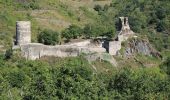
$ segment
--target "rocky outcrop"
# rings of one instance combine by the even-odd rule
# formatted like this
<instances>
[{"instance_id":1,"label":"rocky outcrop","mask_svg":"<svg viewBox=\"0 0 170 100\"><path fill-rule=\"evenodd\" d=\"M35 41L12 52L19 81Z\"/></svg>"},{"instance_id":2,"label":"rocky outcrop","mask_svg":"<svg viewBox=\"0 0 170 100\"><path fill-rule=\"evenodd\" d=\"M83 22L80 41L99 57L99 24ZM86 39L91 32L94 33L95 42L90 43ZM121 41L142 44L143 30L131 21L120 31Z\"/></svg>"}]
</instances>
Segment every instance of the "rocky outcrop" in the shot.
<instances>
[{"instance_id":1,"label":"rocky outcrop","mask_svg":"<svg viewBox=\"0 0 170 100\"><path fill-rule=\"evenodd\" d=\"M125 44L123 52L123 54L125 57L134 56L132 55L139 53L137 54L141 54L151 56L157 57L161 58L161 54L152 47L152 46L147 39L145 39L133 38L129 40L125 43L123 44Z\"/></svg>"}]
</instances>

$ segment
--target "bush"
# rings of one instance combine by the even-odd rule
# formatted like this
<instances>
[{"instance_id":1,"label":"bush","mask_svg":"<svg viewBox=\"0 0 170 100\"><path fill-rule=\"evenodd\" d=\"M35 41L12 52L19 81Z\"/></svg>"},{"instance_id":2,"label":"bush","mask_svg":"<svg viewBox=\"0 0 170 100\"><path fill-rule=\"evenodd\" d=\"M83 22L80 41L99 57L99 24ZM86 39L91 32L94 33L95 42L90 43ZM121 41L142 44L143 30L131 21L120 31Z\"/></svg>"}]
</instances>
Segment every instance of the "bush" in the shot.
<instances>
[{"instance_id":1,"label":"bush","mask_svg":"<svg viewBox=\"0 0 170 100\"><path fill-rule=\"evenodd\" d=\"M157 25L156 29L158 32L162 32L165 31L165 23L161 21L162 22L157 23Z\"/></svg>"},{"instance_id":2,"label":"bush","mask_svg":"<svg viewBox=\"0 0 170 100\"><path fill-rule=\"evenodd\" d=\"M8 78L9 82L12 87L16 87L21 88L24 84L25 78L25 74L22 72L13 72L9 74Z\"/></svg>"},{"instance_id":3,"label":"bush","mask_svg":"<svg viewBox=\"0 0 170 100\"><path fill-rule=\"evenodd\" d=\"M59 33L55 31L49 30L45 30L43 31L42 31L38 37L38 42L42 43L46 45L56 45L59 41Z\"/></svg>"},{"instance_id":4,"label":"bush","mask_svg":"<svg viewBox=\"0 0 170 100\"><path fill-rule=\"evenodd\" d=\"M99 5L95 5L94 10L99 12L100 11L102 10L102 7Z\"/></svg>"},{"instance_id":5,"label":"bush","mask_svg":"<svg viewBox=\"0 0 170 100\"><path fill-rule=\"evenodd\" d=\"M11 58L13 54L13 50L11 49L7 49L9 50L6 50L5 54L5 58L6 60Z\"/></svg>"},{"instance_id":6,"label":"bush","mask_svg":"<svg viewBox=\"0 0 170 100\"><path fill-rule=\"evenodd\" d=\"M37 0L32 0L28 1L18 1L21 5L23 8L28 9L32 9L33 10L41 8L40 7Z\"/></svg>"},{"instance_id":7,"label":"bush","mask_svg":"<svg viewBox=\"0 0 170 100\"><path fill-rule=\"evenodd\" d=\"M111 39L114 35L114 30L109 27L104 26L102 25L96 24L92 25L88 24L84 27L84 34L85 38L95 38L101 36L108 37L106 38Z\"/></svg>"},{"instance_id":8,"label":"bush","mask_svg":"<svg viewBox=\"0 0 170 100\"><path fill-rule=\"evenodd\" d=\"M79 26L73 25L72 24L69 28L65 29L62 33L62 37L67 39L68 40L72 39L76 39L81 36L83 31L82 30Z\"/></svg>"}]
</instances>

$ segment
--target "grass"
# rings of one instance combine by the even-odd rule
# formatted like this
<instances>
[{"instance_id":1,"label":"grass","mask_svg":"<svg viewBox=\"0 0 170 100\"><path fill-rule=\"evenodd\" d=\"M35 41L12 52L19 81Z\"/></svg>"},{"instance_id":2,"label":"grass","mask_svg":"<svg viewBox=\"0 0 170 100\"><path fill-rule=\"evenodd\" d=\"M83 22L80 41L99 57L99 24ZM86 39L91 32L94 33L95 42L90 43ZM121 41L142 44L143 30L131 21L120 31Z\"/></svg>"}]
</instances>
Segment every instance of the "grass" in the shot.
<instances>
[{"instance_id":1,"label":"grass","mask_svg":"<svg viewBox=\"0 0 170 100\"><path fill-rule=\"evenodd\" d=\"M32 25L32 41L34 42L38 41L36 40L37 35L39 32L39 30L48 29L50 29L55 30L60 32L61 31L65 28L69 26L71 24L75 24L82 27L86 24L90 22L94 21L94 19L98 17L93 11L89 10L83 10L80 8L78 7L82 6L91 7L84 2L83 2L68 0L57 1L55 0L41 0L37 1L35 5L39 5L38 9L32 10L33 9L24 8L24 3L15 2L12 0L7 1L0 1L0 11L1 9L0 16L0 24L1 22L0 29L0 35L5 39L0 40L0 43L2 43L2 45L9 46L12 44L12 37L15 36L15 25L16 21L23 20L27 20L31 21ZM80 22L78 19L80 16L82 20ZM4 32L5 34L9 34L7 36L3 36ZM80 15L81 13L81 17Z\"/></svg>"},{"instance_id":2,"label":"grass","mask_svg":"<svg viewBox=\"0 0 170 100\"><path fill-rule=\"evenodd\" d=\"M117 68L113 67L114 66L109 63L109 62L101 60L103 61L100 61L98 60L93 62L92 61L92 65L96 68L96 72L99 73L113 73L111 72Z\"/></svg>"}]
</instances>

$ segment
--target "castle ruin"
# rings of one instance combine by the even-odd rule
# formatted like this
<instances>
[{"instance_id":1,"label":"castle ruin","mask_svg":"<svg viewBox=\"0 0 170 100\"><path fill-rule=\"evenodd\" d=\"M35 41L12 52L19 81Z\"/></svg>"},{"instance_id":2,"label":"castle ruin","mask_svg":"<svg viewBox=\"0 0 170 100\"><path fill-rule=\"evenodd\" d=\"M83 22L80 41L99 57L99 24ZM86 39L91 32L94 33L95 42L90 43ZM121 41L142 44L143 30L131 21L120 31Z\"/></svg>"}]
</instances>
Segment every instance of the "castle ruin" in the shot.
<instances>
[{"instance_id":1,"label":"castle ruin","mask_svg":"<svg viewBox=\"0 0 170 100\"><path fill-rule=\"evenodd\" d=\"M17 44L21 50L22 56L26 58L26 59L30 59L33 60L38 59L44 56L48 56L63 57L74 57L79 55L82 53L88 54L95 53L105 53L106 51L111 55L117 55L118 52L121 48L121 44L124 40L125 41L132 36L134 36L134 32L130 29L127 17L120 17L122 24L122 28L120 32L117 37L118 39L114 41L107 41L98 45L93 45L95 44L91 43L91 40L87 40L80 42L61 45L50 46L39 43L31 43L31 23L28 21L17 21L16 24L16 36L15 47Z\"/></svg>"},{"instance_id":2,"label":"castle ruin","mask_svg":"<svg viewBox=\"0 0 170 100\"><path fill-rule=\"evenodd\" d=\"M118 51L121 50L121 44L124 40L125 41L130 38L135 36L135 34L130 28L128 20L128 17L120 17L121 24L122 26L121 30L118 34L115 41L111 41L107 42L106 46L107 50L110 55L117 55Z\"/></svg>"}]
</instances>

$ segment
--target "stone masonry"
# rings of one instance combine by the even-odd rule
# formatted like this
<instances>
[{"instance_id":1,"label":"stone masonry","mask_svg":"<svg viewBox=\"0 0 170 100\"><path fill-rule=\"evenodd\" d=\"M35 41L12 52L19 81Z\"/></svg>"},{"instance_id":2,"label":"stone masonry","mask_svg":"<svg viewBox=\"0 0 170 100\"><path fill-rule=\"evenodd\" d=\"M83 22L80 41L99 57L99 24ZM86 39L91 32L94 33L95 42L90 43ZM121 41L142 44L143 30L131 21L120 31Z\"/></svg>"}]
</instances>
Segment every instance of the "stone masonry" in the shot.
<instances>
[{"instance_id":1,"label":"stone masonry","mask_svg":"<svg viewBox=\"0 0 170 100\"><path fill-rule=\"evenodd\" d=\"M26 58L26 59L30 59L33 60L38 59L44 56L48 56L63 57L74 57L80 55L82 53L88 54L91 53L102 53L106 52L106 49L99 46L95 46L89 41L91 40L80 41L82 42L73 43L62 45L49 46L38 43L31 43L31 23L28 21L17 21L16 24L16 35L15 46L14 44L13 49L15 49L20 48L21 50L22 56Z\"/></svg>"},{"instance_id":2,"label":"stone masonry","mask_svg":"<svg viewBox=\"0 0 170 100\"><path fill-rule=\"evenodd\" d=\"M80 55L82 53L88 54L95 53L103 53L107 51L104 48L96 47L81 46L71 45L63 45L49 46L38 43L28 43L30 44L21 45L21 50L22 54L26 59L30 59L33 60L38 59L44 56L48 56L61 57L74 57Z\"/></svg>"},{"instance_id":3,"label":"stone masonry","mask_svg":"<svg viewBox=\"0 0 170 100\"><path fill-rule=\"evenodd\" d=\"M17 21L16 24L16 39L15 43L16 45L20 45L24 44L31 43L31 25L30 21Z\"/></svg>"},{"instance_id":4,"label":"stone masonry","mask_svg":"<svg viewBox=\"0 0 170 100\"><path fill-rule=\"evenodd\" d=\"M82 42L73 43L62 45L49 46L38 43L31 43L31 23L28 21L17 21L16 24L16 39L15 44L13 47L15 50L15 46L16 46L22 49L21 50L22 56L26 58L26 59L30 59L33 60L38 59L44 56L48 56L63 57L74 57L79 55L82 53L88 54L99 53L103 53L107 51L110 55L117 55L118 52L121 48L121 43L129 38L129 37L134 36L134 32L130 29L127 17L120 17L122 24L122 28L119 34L118 35L118 40L112 41L106 41L106 43L102 44L102 43L98 45L94 45L90 40L80 41ZM103 44L103 48L102 46Z\"/></svg>"},{"instance_id":5,"label":"stone masonry","mask_svg":"<svg viewBox=\"0 0 170 100\"><path fill-rule=\"evenodd\" d=\"M122 42L127 40L128 38L133 37L134 37L134 33L135 34L130 28L128 20L128 17L120 17L121 22L122 26L121 30L117 37L117 40L113 41L109 41L111 42L107 43L108 51L110 55L117 55L118 51L121 50L121 44Z\"/></svg>"}]
</instances>

